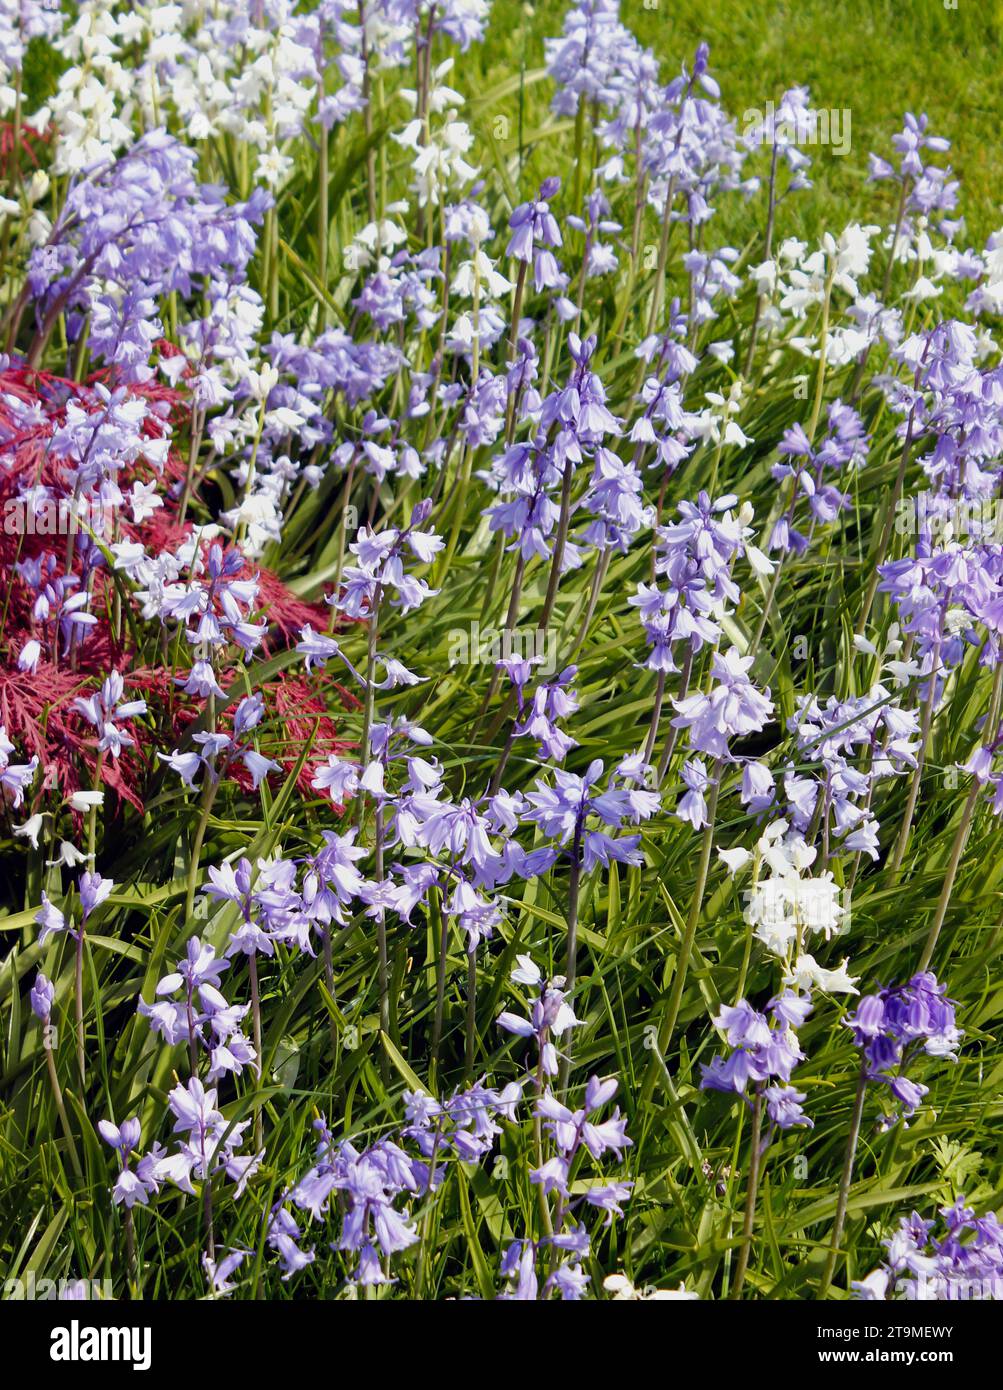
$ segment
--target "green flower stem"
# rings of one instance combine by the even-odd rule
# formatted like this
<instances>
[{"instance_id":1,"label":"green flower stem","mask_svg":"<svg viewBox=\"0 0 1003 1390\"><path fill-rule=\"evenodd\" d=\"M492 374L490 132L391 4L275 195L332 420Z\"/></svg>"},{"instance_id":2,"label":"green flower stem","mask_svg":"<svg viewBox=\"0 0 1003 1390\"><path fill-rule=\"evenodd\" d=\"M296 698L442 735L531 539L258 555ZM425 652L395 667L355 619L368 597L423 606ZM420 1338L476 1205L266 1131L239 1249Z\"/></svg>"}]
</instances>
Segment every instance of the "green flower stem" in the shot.
<instances>
[{"instance_id":1,"label":"green flower stem","mask_svg":"<svg viewBox=\"0 0 1003 1390\"><path fill-rule=\"evenodd\" d=\"M713 846L716 812L723 766L722 759L716 759L711 770L711 786L707 812L707 824L704 830L696 880L685 927L676 962L674 977L666 1012L659 1026L657 1038L657 1053L662 1057L666 1056L676 1028L708 876ZM653 1092L658 1066L653 1058L648 1067L640 1093L639 1105L647 1104Z\"/></svg>"},{"instance_id":2,"label":"green flower stem","mask_svg":"<svg viewBox=\"0 0 1003 1390\"><path fill-rule=\"evenodd\" d=\"M982 785L974 780L972 787L966 799L951 851L944 882L933 921L918 966L920 973L929 968L947 912L957 873L964 852ZM1003 688L1003 661L996 665L988 715L984 726L987 746L993 741L999 717L1001 688Z\"/></svg>"},{"instance_id":3,"label":"green flower stem","mask_svg":"<svg viewBox=\"0 0 1003 1390\"><path fill-rule=\"evenodd\" d=\"M256 1092L260 1092L262 1079L262 1031L260 993L256 954L252 951L248 956L251 996L253 1039L256 1056L254 1071ZM256 1152L260 1152L263 1147L263 1116L259 1096L255 1107L254 1126L254 1143Z\"/></svg>"},{"instance_id":4,"label":"green flower stem","mask_svg":"<svg viewBox=\"0 0 1003 1390\"><path fill-rule=\"evenodd\" d=\"M838 1192L836 1212L830 1242L829 1252L817 1295L819 1300L824 1300L827 1296L838 1259L840 1243L842 1239L851 1186L854 1163L861 1125L867 1085L866 1065L862 1063L859 1075L844 1160Z\"/></svg>"},{"instance_id":5,"label":"green flower stem","mask_svg":"<svg viewBox=\"0 0 1003 1390\"><path fill-rule=\"evenodd\" d=\"M45 1053L48 1073L56 1107L67 1142L71 1163L75 1176L82 1180L83 1175L71 1128L70 1127L58 1078L51 1044L47 1038L43 1038L43 1049Z\"/></svg>"},{"instance_id":6,"label":"green flower stem","mask_svg":"<svg viewBox=\"0 0 1003 1390\"><path fill-rule=\"evenodd\" d=\"M731 1300L736 1301L740 1298L747 1271L752 1244L755 1216L755 1211L761 1167L761 1139L763 1100L762 1092L758 1089L753 1100L749 1171L748 1177L742 1241L730 1296Z\"/></svg>"},{"instance_id":7,"label":"green flower stem","mask_svg":"<svg viewBox=\"0 0 1003 1390\"><path fill-rule=\"evenodd\" d=\"M569 996L573 993L576 980L577 944L580 887L581 879L581 851L582 827L580 826L574 838L568 884L567 932L564 992ZM566 1095L572 1063L572 1033L569 1029L560 1066L558 1087L560 1095Z\"/></svg>"},{"instance_id":8,"label":"green flower stem","mask_svg":"<svg viewBox=\"0 0 1003 1390\"><path fill-rule=\"evenodd\" d=\"M200 816L192 843L186 892L185 913L186 922L190 922L193 913L200 858L208 823L219 785L218 780L207 771L202 792Z\"/></svg>"}]
</instances>

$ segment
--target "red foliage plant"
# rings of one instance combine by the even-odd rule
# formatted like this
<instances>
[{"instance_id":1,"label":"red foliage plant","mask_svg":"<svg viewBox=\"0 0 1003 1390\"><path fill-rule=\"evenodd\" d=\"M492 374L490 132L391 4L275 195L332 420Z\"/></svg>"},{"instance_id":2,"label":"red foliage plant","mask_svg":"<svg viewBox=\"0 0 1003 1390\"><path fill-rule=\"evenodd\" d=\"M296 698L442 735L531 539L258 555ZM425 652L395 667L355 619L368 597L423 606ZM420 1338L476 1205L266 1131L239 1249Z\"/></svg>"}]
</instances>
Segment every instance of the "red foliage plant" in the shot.
<instances>
[{"instance_id":1,"label":"red foliage plant","mask_svg":"<svg viewBox=\"0 0 1003 1390\"><path fill-rule=\"evenodd\" d=\"M17 569L26 562L42 560L62 575L68 563L79 580L83 564L65 535L21 524L27 500L38 495L69 500L66 462L52 450L53 434L65 423L68 403L92 413L105 407L95 388L103 373L79 383L0 358L0 642L0 723L25 759L38 756L41 773L28 792L35 811L52 790L65 797L94 784L98 762L94 729L72 705L76 697L90 695L113 669L124 676L127 699L146 698L149 715L129 725L136 745L102 761L99 778L106 788L141 812L151 779L162 768L154 753L183 744L201 710L197 701L179 689L168 661L171 645L162 642L163 662L147 664L157 641L138 642L150 628L132 609L127 587L102 564L89 570L90 612L96 620L67 652L60 650L57 623L42 624L33 612L36 594ZM310 753L298 776L299 789L310 795L313 770L332 753L345 749L328 708L328 695L335 696L344 709L359 704L356 698L330 675L305 679L300 669L286 669L259 684L274 734L266 751L290 773L307 745ZM185 476L184 459L171 447L159 473L143 458L121 469L121 485L158 478L164 505L139 524L119 513L116 539L141 542L151 554L176 549L192 533L193 522L179 520L176 484ZM323 630L329 617L326 607L301 601L272 571L246 563L242 575L258 577L259 613L269 624L262 655L273 655L294 645L299 630L308 623ZM144 428L148 438L161 439L188 415L185 394L178 389L154 382L128 388L149 407ZM224 688L233 687L233 706L245 692L237 663L217 673ZM34 670L20 670L16 658L33 638L43 649ZM251 783L239 765L229 773L245 790Z\"/></svg>"},{"instance_id":2,"label":"red foliage plant","mask_svg":"<svg viewBox=\"0 0 1003 1390\"><path fill-rule=\"evenodd\" d=\"M7 121L0 123L0 166L6 176L13 162L16 149L18 163L22 156L27 156L33 166L37 166L38 162L32 142L47 143L51 137L51 132L40 132L30 125L24 124L17 126L12 122Z\"/></svg>"}]
</instances>

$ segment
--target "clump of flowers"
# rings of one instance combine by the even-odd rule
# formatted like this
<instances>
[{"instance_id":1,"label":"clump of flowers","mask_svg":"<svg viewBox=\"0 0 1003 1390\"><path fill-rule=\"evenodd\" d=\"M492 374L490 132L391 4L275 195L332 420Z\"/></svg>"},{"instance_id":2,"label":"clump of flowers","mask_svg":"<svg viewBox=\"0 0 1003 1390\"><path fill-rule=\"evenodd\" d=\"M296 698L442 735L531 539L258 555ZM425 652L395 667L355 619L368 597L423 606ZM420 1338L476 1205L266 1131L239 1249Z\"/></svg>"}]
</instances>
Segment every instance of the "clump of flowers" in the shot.
<instances>
[{"instance_id":1,"label":"clump of flowers","mask_svg":"<svg viewBox=\"0 0 1003 1390\"><path fill-rule=\"evenodd\" d=\"M807 1096L789 1084L792 1073L804 1056L796 1032L812 1010L811 998L786 989L769 1003L767 1014L758 1011L744 999L734 1006L724 1006L714 1020L715 1026L724 1031L731 1051L727 1056L717 1055L702 1068L701 1089L744 1095L750 1082L756 1095L763 1097L770 1122L779 1129L814 1125L801 1108Z\"/></svg>"},{"instance_id":2,"label":"clump of flowers","mask_svg":"<svg viewBox=\"0 0 1003 1390\"><path fill-rule=\"evenodd\" d=\"M126 0L8 0L0 12L0 852L0 961L5 1179L0 1248L17 1252L69 1212L63 1238L33 1248L61 1268L102 1248L119 1293L264 1297L286 1287L338 1298L672 1299L831 1291L836 1273L861 1272L854 1167L869 1102L886 1130L932 1102L910 1139L868 1147L866 1183L903 1164L914 1184L983 1082L929 1063L956 1057L962 1034L942 984L990 967L998 933L956 974L957 913L991 909L996 878L958 899L1003 805L1003 549L996 514L1003 489L1003 229L970 242L944 139L917 113L869 167L879 220L853 219L798 239L812 174L848 147L797 81L738 128L702 43L670 70L632 35L621 0L573 0L538 54L535 22L505 40L539 80L490 81L465 120L466 85L498 65L469 51L488 37L489 0L222 0L139 6ZM957 1273L996 1276L1000 1230L958 1203L935 1225L910 1216L860 1292L952 1296ZM811 1150L811 1188L761 1179L768 1153ZM899 922L930 891L936 904L917 966ZM836 1200L822 1271L803 1246L827 1190ZM93 1190L94 1133L105 1143L107 1191ZM967 1180L953 1147L941 1175Z\"/></svg>"},{"instance_id":3,"label":"clump of flowers","mask_svg":"<svg viewBox=\"0 0 1003 1390\"><path fill-rule=\"evenodd\" d=\"M963 1034L956 1024L954 1003L946 997L946 990L931 972L920 972L903 985L885 988L861 998L854 1014L845 1020L862 1055L864 1072L868 1081L887 1088L892 1102L892 1110L881 1119L881 1127L886 1128L914 1114L929 1088L908 1075L907 1071L920 1055L954 1061Z\"/></svg>"},{"instance_id":4,"label":"clump of flowers","mask_svg":"<svg viewBox=\"0 0 1003 1390\"><path fill-rule=\"evenodd\" d=\"M867 1277L851 1284L856 1298L871 1301L892 1298L913 1301L975 1301L1003 1299L1003 1227L994 1211L978 1217L960 1195L952 1205L939 1210L942 1225L915 1212L900 1219L897 1230L883 1242L888 1253L882 1264Z\"/></svg>"}]
</instances>

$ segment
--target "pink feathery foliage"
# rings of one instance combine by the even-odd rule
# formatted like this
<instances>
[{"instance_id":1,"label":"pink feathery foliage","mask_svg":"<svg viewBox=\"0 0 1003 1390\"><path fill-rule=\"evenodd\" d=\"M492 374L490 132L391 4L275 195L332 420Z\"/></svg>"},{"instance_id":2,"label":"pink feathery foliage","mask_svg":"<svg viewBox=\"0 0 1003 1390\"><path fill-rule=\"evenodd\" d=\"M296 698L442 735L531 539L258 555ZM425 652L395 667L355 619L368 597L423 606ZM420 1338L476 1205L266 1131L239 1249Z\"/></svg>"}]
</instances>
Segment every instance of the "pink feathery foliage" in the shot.
<instances>
[{"instance_id":1,"label":"pink feathery foliage","mask_svg":"<svg viewBox=\"0 0 1003 1390\"><path fill-rule=\"evenodd\" d=\"M275 651L288 646L302 628L309 624L316 628L326 628L331 612L323 603L310 603L295 596L277 575L256 563L247 562L239 575L240 579L255 576L258 581L259 611L275 631L271 643L266 640L266 650ZM190 520L181 525L175 514L175 505L169 502L144 525L144 538L151 549L177 550L195 528Z\"/></svg>"},{"instance_id":2,"label":"pink feathery foliage","mask_svg":"<svg viewBox=\"0 0 1003 1390\"><path fill-rule=\"evenodd\" d=\"M18 126L9 121L0 122L0 166L6 176L12 162L15 150L19 151L18 158L25 155L33 166L38 166L38 160L32 142L47 144L51 136L51 132L40 132L30 125L22 123Z\"/></svg>"},{"instance_id":3,"label":"pink feathery foliage","mask_svg":"<svg viewBox=\"0 0 1003 1390\"><path fill-rule=\"evenodd\" d=\"M0 619L6 659L0 665L0 721L29 758L37 755L41 773L29 793L32 810L53 790L65 797L94 785L98 764L96 732L73 705L76 698L90 695L113 670L123 675L127 699L146 698L150 718L130 725L135 744L101 763L100 784L141 813L147 781L156 765L155 752L182 739L201 709L178 688L166 643L163 665L150 665L137 649L135 638L152 635L148 623L118 611L129 602L104 564L88 570L89 611L96 620L68 653L59 636L58 621L41 622L34 612L36 595L16 567L40 559L82 578L82 565L65 535L8 523L14 508L36 489L57 500L71 497L72 464L52 450L53 435L66 424L68 405L90 412L105 408L99 392L108 375L101 371L80 383L0 357ZM309 682L296 670L286 670L260 685L273 729L283 729L281 745L270 752L289 775L308 742L311 750L297 782L307 795L315 766L343 748L324 696L331 695L346 709L358 705L357 699L331 676L319 673ZM114 540L141 543L151 554L176 549L193 533L193 521L177 516L186 460L172 447L159 468L141 457L121 468L120 485L156 482L164 505L137 524L124 508L116 514ZM329 609L296 597L275 573L247 561L241 575L258 579L259 615L269 623L262 650L266 656L289 649L304 626L327 627ZM185 391L153 380L125 388L148 405L142 433L152 440L160 439L188 417L188 400ZM33 639L42 647L33 669L19 669L17 659ZM225 688L238 671L219 672ZM244 786L242 767L235 779Z\"/></svg>"},{"instance_id":4,"label":"pink feathery foliage","mask_svg":"<svg viewBox=\"0 0 1003 1390\"><path fill-rule=\"evenodd\" d=\"M32 810L40 804L47 792L54 790L66 798L76 791L93 788L97 765L94 732L73 707L73 699L89 692L94 683L86 672L58 668L50 663L41 663L32 675L9 665L0 667L0 723L17 738L27 757L38 756L41 775L30 790ZM136 747L124 751L117 760L104 760L99 781L141 812L143 804L138 791L147 765L146 730L136 727ZM126 679L126 688L132 693L135 685Z\"/></svg>"},{"instance_id":5,"label":"pink feathery foliage","mask_svg":"<svg viewBox=\"0 0 1003 1390\"><path fill-rule=\"evenodd\" d=\"M317 796L311 782L318 768L326 763L330 754L342 755L354 751L356 744L339 738L337 725L331 716L322 696L310 682L294 672L285 672L261 685L260 689L274 727L283 731L279 744L269 744L269 753L281 764L285 775L291 774L304 750L309 750L297 777L297 787L305 796ZM252 779L241 763L235 763L228 775L244 790L251 790ZM359 700L334 682L332 687L339 693L346 708L359 705ZM279 774L273 774L269 781L278 784L281 780ZM228 710L231 718L236 704Z\"/></svg>"}]
</instances>

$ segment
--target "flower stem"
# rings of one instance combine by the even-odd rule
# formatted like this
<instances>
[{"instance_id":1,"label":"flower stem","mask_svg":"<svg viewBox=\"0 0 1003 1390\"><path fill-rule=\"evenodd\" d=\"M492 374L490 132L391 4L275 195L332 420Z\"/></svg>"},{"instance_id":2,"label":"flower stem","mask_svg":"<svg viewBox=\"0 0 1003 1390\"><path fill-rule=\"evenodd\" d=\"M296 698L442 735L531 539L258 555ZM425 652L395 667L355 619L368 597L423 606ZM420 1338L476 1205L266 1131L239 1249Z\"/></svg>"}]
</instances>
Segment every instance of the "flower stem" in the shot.
<instances>
[{"instance_id":1,"label":"flower stem","mask_svg":"<svg viewBox=\"0 0 1003 1390\"><path fill-rule=\"evenodd\" d=\"M436 906L440 917L436 966L436 996L433 1028L430 1049L430 1076L436 1077L443 1026L447 960L449 940L449 925L448 918L440 902L436 899Z\"/></svg>"},{"instance_id":2,"label":"flower stem","mask_svg":"<svg viewBox=\"0 0 1003 1390\"><path fill-rule=\"evenodd\" d=\"M91 872L95 869L97 805L90 807L88 822L88 854ZM100 791L104 755L103 751L99 751L96 760L93 784L93 791Z\"/></svg>"},{"instance_id":3,"label":"flower stem","mask_svg":"<svg viewBox=\"0 0 1003 1390\"><path fill-rule=\"evenodd\" d=\"M753 1102L750 1162L748 1178L742 1242L730 1297L734 1301L740 1298L747 1270L751 1250L761 1163L761 1136L763 1099L761 1091L757 1090Z\"/></svg>"},{"instance_id":4,"label":"flower stem","mask_svg":"<svg viewBox=\"0 0 1003 1390\"><path fill-rule=\"evenodd\" d=\"M85 1030L83 1001L83 962L85 929L82 922L76 940L75 975L75 1005L77 1062L82 1089L86 1084Z\"/></svg>"},{"instance_id":5,"label":"flower stem","mask_svg":"<svg viewBox=\"0 0 1003 1390\"><path fill-rule=\"evenodd\" d=\"M388 951L385 912L381 910L377 917L378 961L378 971L380 1000L379 1013L381 1030L389 1037L391 1033L391 1023ZM377 807L375 814L375 867L377 882L382 881L384 872L383 859L383 812L381 807Z\"/></svg>"},{"instance_id":6,"label":"flower stem","mask_svg":"<svg viewBox=\"0 0 1003 1390\"><path fill-rule=\"evenodd\" d=\"M260 995L256 956L253 952L248 957L250 981L252 1013L253 1037L256 1059L255 1067L256 1089L260 1092L262 1073L262 1033ZM255 1110L254 1129L255 1152L260 1152L263 1146L263 1119L259 1096Z\"/></svg>"},{"instance_id":7,"label":"flower stem","mask_svg":"<svg viewBox=\"0 0 1003 1390\"><path fill-rule=\"evenodd\" d=\"M958 869L963 855L982 783L975 780L966 800L952 847L944 882L933 922L917 969L922 973L928 969L945 919ZM1003 685L1003 660L996 665L989 709L984 727L987 739L991 744L999 715L1001 689Z\"/></svg>"},{"instance_id":8,"label":"flower stem","mask_svg":"<svg viewBox=\"0 0 1003 1390\"><path fill-rule=\"evenodd\" d=\"M317 225L318 243L318 277L320 285L327 291L328 248L329 236L329 196L328 185L329 145L330 133L322 124L319 133L318 198L318 221ZM322 322L326 325L329 310L323 300L319 306ZM318 94L323 96L323 76Z\"/></svg>"},{"instance_id":9,"label":"flower stem","mask_svg":"<svg viewBox=\"0 0 1003 1390\"><path fill-rule=\"evenodd\" d=\"M139 1285L133 1212L129 1207L125 1207L123 1214L123 1220L126 1245L127 1267L127 1275L131 1294L134 1299L139 1299Z\"/></svg>"},{"instance_id":10,"label":"flower stem","mask_svg":"<svg viewBox=\"0 0 1003 1390\"><path fill-rule=\"evenodd\" d=\"M671 725L656 771L655 786L659 787L668 769L679 731L678 725ZM680 689L678 698L681 702L688 695L694 657L693 648L688 646L681 674Z\"/></svg>"},{"instance_id":11,"label":"flower stem","mask_svg":"<svg viewBox=\"0 0 1003 1390\"><path fill-rule=\"evenodd\" d=\"M933 661L929 677L929 686L922 713L920 743L900 830L888 869L891 884L896 882L908 844L913 819L918 798L929 738L937 681L940 649L939 641L935 648Z\"/></svg>"},{"instance_id":12,"label":"flower stem","mask_svg":"<svg viewBox=\"0 0 1003 1390\"><path fill-rule=\"evenodd\" d=\"M374 680L376 662L379 614L382 598L382 586L377 583L373 596L368 619L366 683L363 719L359 748L359 758L364 768L368 760L370 733L374 716L375 693ZM363 795L358 795L357 812L357 824L361 827L365 804Z\"/></svg>"},{"instance_id":13,"label":"flower stem","mask_svg":"<svg viewBox=\"0 0 1003 1390\"><path fill-rule=\"evenodd\" d=\"M857 621L857 632L863 635L877 591L881 566L885 561L893 532L898 502L902 492L910 455L913 438L916 404L915 400L908 417L904 442L895 482L889 502L888 513L879 543L878 553L873 566L861 613ZM917 383L919 374L917 369Z\"/></svg>"},{"instance_id":14,"label":"flower stem","mask_svg":"<svg viewBox=\"0 0 1003 1390\"><path fill-rule=\"evenodd\" d=\"M574 989L576 977L577 939L581 868L581 844L582 830L580 826L574 840L572 861L569 873L567 922L567 936L564 991L569 998ZM569 1031L567 1042L560 1066L559 1081L559 1091L563 1096L567 1091L572 1061L571 1031Z\"/></svg>"},{"instance_id":15,"label":"flower stem","mask_svg":"<svg viewBox=\"0 0 1003 1390\"><path fill-rule=\"evenodd\" d=\"M827 1296L837 1261L844 1228L856 1150L861 1126L867 1083L866 1065L862 1063L858 1081L844 1161L838 1192L836 1212L827 1260L819 1287L818 1300L824 1300Z\"/></svg>"},{"instance_id":16,"label":"flower stem","mask_svg":"<svg viewBox=\"0 0 1003 1390\"><path fill-rule=\"evenodd\" d=\"M367 205L369 220L373 224L377 219L375 150L372 143L373 130L373 121L371 95L370 59L367 30L367 15L364 0L360 0L358 11L360 42L360 54L362 66L362 86L364 122L367 150L366 160L367 176Z\"/></svg>"},{"instance_id":17,"label":"flower stem","mask_svg":"<svg viewBox=\"0 0 1003 1390\"><path fill-rule=\"evenodd\" d=\"M772 254L772 241L776 207L776 180L779 146L775 140L772 145L768 200L768 208L764 250L764 261L770 261ZM756 301L743 373L745 378L749 378L754 357L760 321L766 297L760 292Z\"/></svg>"},{"instance_id":18,"label":"flower stem","mask_svg":"<svg viewBox=\"0 0 1003 1390\"><path fill-rule=\"evenodd\" d=\"M654 705L644 751L643 760L644 764L650 764L657 736L661 713L663 705L666 681L666 672L663 670L658 673L656 685Z\"/></svg>"},{"instance_id":19,"label":"flower stem","mask_svg":"<svg viewBox=\"0 0 1003 1390\"><path fill-rule=\"evenodd\" d=\"M201 852L218 785L218 781L207 771L205 784L202 795L202 807L191 850L186 896L186 919L190 919L193 915L196 886Z\"/></svg>"},{"instance_id":20,"label":"flower stem","mask_svg":"<svg viewBox=\"0 0 1003 1390\"><path fill-rule=\"evenodd\" d=\"M335 1000L335 985L333 965L333 952L330 925L322 931L323 955L323 964L326 988L331 999ZM337 1058L339 1041L338 1028L334 1016L330 1015L329 1020L332 1050L332 1059Z\"/></svg>"},{"instance_id":21,"label":"flower stem","mask_svg":"<svg viewBox=\"0 0 1003 1390\"><path fill-rule=\"evenodd\" d=\"M904 219L907 198L911 183L910 178L904 178L902 184L888 261L886 267L881 296L882 307L886 305L890 289L895 259L895 252ZM849 398L850 404L855 404L859 395L872 345L870 343L858 363L851 387Z\"/></svg>"},{"instance_id":22,"label":"flower stem","mask_svg":"<svg viewBox=\"0 0 1003 1390\"><path fill-rule=\"evenodd\" d=\"M464 1081L468 1081L472 1073L476 1043L476 1006L477 970L476 949L469 949L467 955L467 1004L465 1030Z\"/></svg>"},{"instance_id":23,"label":"flower stem","mask_svg":"<svg viewBox=\"0 0 1003 1390\"><path fill-rule=\"evenodd\" d=\"M570 519L572 487L575 469L575 462L569 457L565 465L562 483L560 514L555 540L547 591L542 612L537 625L539 629L545 632L550 621L559 586Z\"/></svg>"},{"instance_id":24,"label":"flower stem","mask_svg":"<svg viewBox=\"0 0 1003 1390\"><path fill-rule=\"evenodd\" d=\"M72 1167L77 1178L82 1179L83 1175L75 1143L69 1123L61 1090L58 1080L51 1044L47 1039L43 1039L43 1048L45 1052L48 1072L57 1112L67 1141Z\"/></svg>"},{"instance_id":25,"label":"flower stem","mask_svg":"<svg viewBox=\"0 0 1003 1390\"><path fill-rule=\"evenodd\" d=\"M672 987L665 1015L659 1027L657 1038L657 1054L663 1058L671 1043L677 1022L709 871L714 835L716 811L723 765L721 759L716 759L711 772L711 787L708 801L707 824L704 830L697 876L686 924L676 963ZM649 1101L653 1090L656 1073L656 1063L653 1057L644 1080L639 1101L643 1105Z\"/></svg>"}]
</instances>

